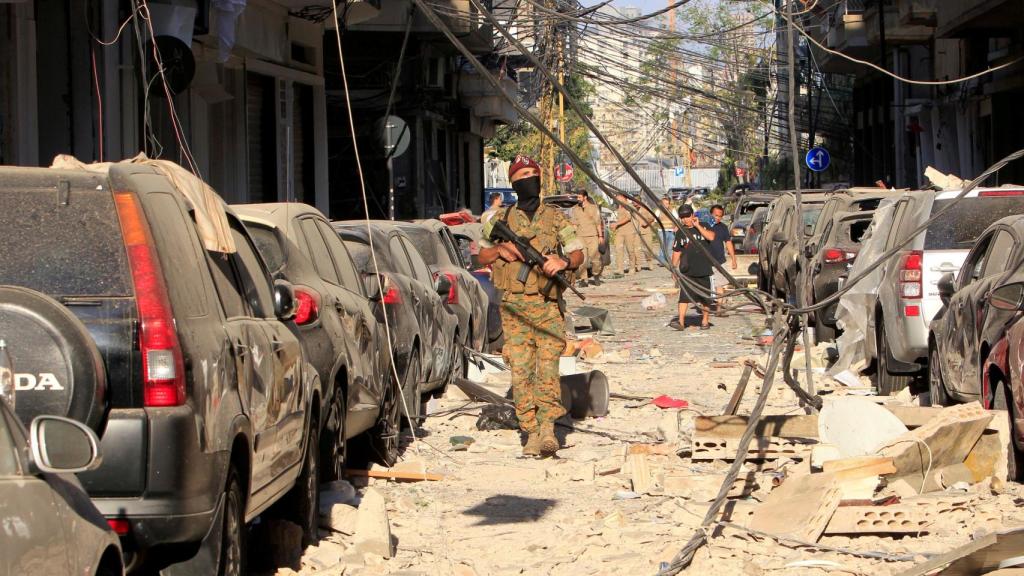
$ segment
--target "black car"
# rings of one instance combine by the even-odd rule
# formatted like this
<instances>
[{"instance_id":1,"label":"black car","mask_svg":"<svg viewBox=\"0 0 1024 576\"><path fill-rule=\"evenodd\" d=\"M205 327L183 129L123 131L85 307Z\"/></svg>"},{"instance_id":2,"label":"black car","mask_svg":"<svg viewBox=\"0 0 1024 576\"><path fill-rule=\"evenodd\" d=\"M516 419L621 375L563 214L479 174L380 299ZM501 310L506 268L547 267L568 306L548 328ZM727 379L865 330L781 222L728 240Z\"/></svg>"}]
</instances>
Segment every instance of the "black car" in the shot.
<instances>
[{"instance_id":1,"label":"black car","mask_svg":"<svg viewBox=\"0 0 1024 576\"><path fill-rule=\"evenodd\" d=\"M464 261L457 242L448 226L438 220L420 220L413 224L400 224L402 229L412 241L414 245L435 276L446 275L452 287L445 300L446 307L458 320L458 333L464 345L475 351L483 351L488 340L488 296L478 280L470 272L468 263ZM461 369L457 369L459 376L463 376Z\"/></svg>"},{"instance_id":2,"label":"black car","mask_svg":"<svg viewBox=\"0 0 1024 576\"><path fill-rule=\"evenodd\" d=\"M346 458L346 440L358 439L348 452L361 462L368 457L386 466L393 465L398 456L400 401L393 379L385 329L374 313L375 305L368 300L364 279L343 243L322 213L312 206L298 203L273 203L233 206L250 231L274 278L288 281L293 285L297 303L294 330L304 345L307 359L316 369L323 384L324 403L321 408L321 464L325 480L337 478ZM371 284L370 292L375 294L377 286Z\"/></svg>"},{"instance_id":3,"label":"black car","mask_svg":"<svg viewBox=\"0 0 1024 576\"><path fill-rule=\"evenodd\" d=\"M982 367L991 349L1004 335L1008 324L1019 315L1016 301L1012 306L993 304L993 293L1002 285L1019 279L1021 268L1024 264L1024 216L1018 215L1000 219L986 229L978 238L955 278L951 272L940 278L937 286L943 305L930 324L928 347L930 400L935 405L946 405L953 401L962 402L977 400L988 406L983 385Z\"/></svg>"},{"instance_id":4,"label":"black car","mask_svg":"<svg viewBox=\"0 0 1024 576\"><path fill-rule=\"evenodd\" d=\"M809 278L802 281L801 285L807 292L806 301L809 306L825 300L840 289L854 263L860 248L860 244L872 221L873 212L859 212L857 213L837 213L821 233L820 248L815 252L808 246L808 265L810 272ZM835 315L838 308L838 302L834 302L830 305L814 313L815 335L818 342L833 341L839 333Z\"/></svg>"},{"instance_id":5,"label":"black car","mask_svg":"<svg viewBox=\"0 0 1024 576\"><path fill-rule=\"evenodd\" d=\"M456 338L457 319L446 310L442 294L446 299L451 287L448 277L442 275L435 279L408 237L393 221L353 221L331 223L344 242L360 272L376 279L379 274L382 295L380 300L387 317L386 328L389 332L404 396L403 411L415 418L420 417L424 396L441 393L453 376L453 370L464 349Z\"/></svg>"},{"instance_id":6,"label":"black car","mask_svg":"<svg viewBox=\"0 0 1024 576\"><path fill-rule=\"evenodd\" d=\"M78 476L97 507L120 535L129 568L139 567L148 558L181 573L236 574L245 571L247 524L286 496L287 512L304 528L307 543L317 535L319 378L304 360L301 345L286 323L294 316L293 293L286 283L273 283L245 228L220 198L184 169L167 161L119 162L102 171L23 168L0 168L0 197L4 234L0 251L0 284L17 286L0 296L7 313L0 324L17 371L39 377L33 390L18 390L17 414L25 421L43 411L84 419L101 433L102 466ZM57 385L42 385L44 375L68 378Z\"/></svg>"}]
</instances>

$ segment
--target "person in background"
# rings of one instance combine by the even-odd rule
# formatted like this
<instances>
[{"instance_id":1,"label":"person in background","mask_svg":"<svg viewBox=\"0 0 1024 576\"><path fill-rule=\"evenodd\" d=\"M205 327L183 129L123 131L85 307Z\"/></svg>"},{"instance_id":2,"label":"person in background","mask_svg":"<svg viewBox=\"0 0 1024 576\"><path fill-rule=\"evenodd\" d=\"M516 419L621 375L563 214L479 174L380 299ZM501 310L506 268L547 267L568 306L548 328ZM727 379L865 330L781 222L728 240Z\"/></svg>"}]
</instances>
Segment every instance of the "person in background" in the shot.
<instances>
[{"instance_id":1,"label":"person in background","mask_svg":"<svg viewBox=\"0 0 1024 576\"><path fill-rule=\"evenodd\" d=\"M571 223L558 208L542 203L540 196L540 166L531 158L520 154L509 166L509 179L519 198L517 204L499 212L484 225L483 244L478 257L481 265L492 265L494 287L502 291L501 312L505 342L502 355L510 368L514 403L521 430L527 437L521 453L526 457L553 456L560 446L554 431L554 422L566 413L561 401L561 387L559 377L559 357L565 346L564 318L560 304L563 289L549 283L548 278L564 270L576 270L584 261L583 248ZM492 243L489 236L493 227L501 219L515 234L531 239L529 244L547 257L542 270L531 269L524 283L518 277L523 264L522 255L513 243Z\"/></svg>"},{"instance_id":2,"label":"person in background","mask_svg":"<svg viewBox=\"0 0 1024 576\"><path fill-rule=\"evenodd\" d=\"M604 225L601 215L600 209L589 196L585 189L578 189L576 193L581 204L572 208L571 215L578 237L582 242L586 250L587 263L589 267L588 278L590 284L596 286L602 285L600 277L603 267L601 245L604 241ZM580 285L585 286L585 280L581 279Z\"/></svg>"},{"instance_id":3,"label":"person in background","mask_svg":"<svg viewBox=\"0 0 1024 576\"><path fill-rule=\"evenodd\" d=\"M663 265L667 266L671 263L674 238L676 229L674 224L666 212L671 212L672 208L670 201L667 195L661 198L661 206L664 211L658 211L661 226L657 229L659 240L661 256L659 260Z\"/></svg>"},{"instance_id":4,"label":"person in background","mask_svg":"<svg viewBox=\"0 0 1024 576\"><path fill-rule=\"evenodd\" d=\"M713 267L707 253L710 248L710 243L715 234L703 227L694 213L692 207L684 204L678 208L678 216L686 231L681 229L676 232L673 247L673 258L672 263L684 277L684 281L681 285L678 301L678 318L670 322L669 326L680 331L685 330L685 317L690 303L700 306L702 317L701 330L710 329L709 315L712 291L711 279Z\"/></svg>"},{"instance_id":5,"label":"person in background","mask_svg":"<svg viewBox=\"0 0 1024 576\"><path fill-rule=\"evenodd\" d=\"M631 266L635 272L639 272L639 257L638 244L639 240L637 230L638 226L634 226L634 217L626 207L630 201L626 195L621 194L615 199L619 205L617 209L617 219L613 226L615 234L614 239L614 257L615 273L628 274ZM627 265L627 252L629 261Z\"/></svg>"},{"instance_id":6,"label":"person in background","mask_svg":"<svg viewBox=\"0 0 1024 576\"><path fill-rule=\"evenodd\" d=\"M503 194L499 192L492 192L488 197L489 204L488 209L482 213L480 220L481 224L485 224L493 215L499 211L503 202Z\"/></svg>"},{"instance_id":7,"label":"person in background","mask_svg":"<svg viewBox=\"0 0 1024 576\"><path fill-rule=\"evenodd\" d=\"M711 213L714 223L711 229L713 236L711 240L711 251L717 263L724 266L726 262L726 253L731 261L731 270L737 270L737 261L729 227L722 222L725 211L723 206L717 204L711 207ZM722 317L727 316L723 308L725 302L724 295L729 285L727 277L715 268L712 277L713 287L717 296L715 300L715 308L716 316Z\"/></svg>"},{"instance_id":8,"label":"person in background","mask_svg":"<svg viewBox=\"0 0 1024 576\"><path fill-rule=\"evenodd\" d=\"M641 270L651 270L651 267L647 260L649 257L643 243L645 238L649 241L650 232L653 218L641 205L640 201L635 198L631 200L634 208L634 219L638 220L640 233L631 238L635 246L632 250L627 243L626 249L631 253L634 249L638 255L636 266L640 266Z\"/></svg>"}]
</instances>

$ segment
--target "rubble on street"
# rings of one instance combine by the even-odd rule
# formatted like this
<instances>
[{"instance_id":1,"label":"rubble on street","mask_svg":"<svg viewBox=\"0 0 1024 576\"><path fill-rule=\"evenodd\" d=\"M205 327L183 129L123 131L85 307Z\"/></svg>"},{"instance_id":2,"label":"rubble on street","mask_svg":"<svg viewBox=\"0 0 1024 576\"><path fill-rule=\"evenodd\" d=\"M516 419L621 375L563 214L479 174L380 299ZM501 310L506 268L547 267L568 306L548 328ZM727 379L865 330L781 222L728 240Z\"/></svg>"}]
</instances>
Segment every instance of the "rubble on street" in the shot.
<instances>
[{"instance_id":1,"label":"rubble on street","mask_svg":"<svg viewBox=\"0 0 1024 576\"><path fill-rule=\"evenodd\" d=\"M523 459L518 430L477 428L481 408L505 397L509 375L491 366L471 370L470 379L495 394L486 403L451 385L413 438L405 437L401 462L391 469L372 468L321 488L321 540L288 566L276 565L276 574L459 574L522 574L583 575L654 574L674 558L699 527L726 480L760 386L765 350L757 342L765 328L763 315L744 311L714 319L711 331L677 332L667 328L668 312L645 306L652 293L668 292L673 284L667 272L653 271L611 280L586 292L588 306L603 308L614 321L615 335L582 334L563 363L563 373L602 370L611 393L607 416L573 421L557 459ZM1009 437L1006 414L967 404L944 408L921 407L910 394L876 397L855 377L848 385L823 375L828 350L812 349L812 366L824 403L820 414L803 408L778 376L736 479L726 487L726 500L686 574L821 574L924 575L948 566L985 566L984 551L996 546L1017 547L1024 516L1021 485L1008 481L1013 463L1006 460ZM685 407L658 407L655 397L685 400ZM744 394L733 395L746 370L749 380Z\"/></svg>"}]
</instances>

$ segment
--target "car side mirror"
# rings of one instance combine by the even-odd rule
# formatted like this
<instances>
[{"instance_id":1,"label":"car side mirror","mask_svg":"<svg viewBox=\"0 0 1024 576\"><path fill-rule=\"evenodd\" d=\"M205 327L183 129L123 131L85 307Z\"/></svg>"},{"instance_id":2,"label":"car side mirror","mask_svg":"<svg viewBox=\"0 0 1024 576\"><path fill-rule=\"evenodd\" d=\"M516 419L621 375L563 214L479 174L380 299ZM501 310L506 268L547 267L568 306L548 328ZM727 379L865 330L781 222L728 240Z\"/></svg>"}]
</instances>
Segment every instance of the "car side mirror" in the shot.
<instances>
[{"instance_id":1,"label":"car side mirror","mask_svg":"<svg viewBox=\"0 0 1024 576\"><path fill-rule=\"evenodd\" d=\"M447 275L443 274L438 274L435 280L435 290L439 295L446 296L448 295L451 289L451 282Z\"/></svg>"},{"instance_id":2,"label":"car side mirror","mask_svg":"<svg viewBox=\"0 0 1024 576\"><path fill-rule=\"evenodd\" d=\"M292 320L295 316L296 312L296 303L294 290L291 284L282 280L278 280L274 282L273 296L274 298L274 309L275 315L279 320L286 321Z\"/></svg>"},{"instance_id":3,"label":"car side mirror","mask_svg":"<svg viewBox=\"0 0 1024 576\"><path fill-rule=\"evenodd\" d=\"M812 224L806 224L804 227L804 232L805 236L811 236L813 235L815 226Z\"/></svg>"},{"instance_id":4,"label":"car side mirror","mask_svg":"<svg viewBox=\"0 0 1024 576\"><path fill-rule=\"evenodd\" d=\"M756 276L760 274L761 270L760 266L758 262L752 262L748 267L747 271L749 275Z\"/></svg>"},{"instance_id":5,"label":"car side mirror","mask_svg":"<svg viewBox=\"0 0 1024 576\"><path fill-rule=\"evenodd\" d=\"M807 259L813 259L815 255L816 251L813 245L808 244L804 246L804 254Z\"/></svg>"},{"instance_id":6,"label":"car side mirror","mask_svg":"<svg viewBox=\"0 0 1024 576\"><path fill-rule=\"evenodd\" d=\"M76 473L94 470L99 467L102 461L98 439L93 431L81 423L71 419L50 415L41 415L32 420L30 427L30 446L32 462L37 470L47 473Z\"/></svg>"},{"instance_id":7,"label":"car side mirror","mask_svg":"<svg viewBox=\"0 0 1024 576\"><path fill-rule=\"evenodd\" d=\"M953 274L947 272L937 281L937 287L940 298L944 304L948 304L948 303L955 291Z\"/></svg>"},{"instance_id":8,"label":"car side mirror","mask_svg":"<svg viewBox=\"0 0 1024 576\"><path fill-rule=\"evenodd\" d=\"M1024 304L1024 284L1020 283L1012 283L1000 287L993 290L989 298L990 305L997 309L1008 311L1016 311L1021 309Z\"/></svg>"},{"instance_id":9,"label":"car side mirror","mask_svg":"<svg viewBox=\"0 0 1024 576\"><path fill-rule=\"evenodd\" d=\"M372 273L370 274L364 274L362 278L367 299L374 302L380 301L382 297L380 282L377 275Z\"/></svg>"},{"instance_id":10,"label":"car side mirror","mask_svg":"<svg viewBox=\"0 0 1024 576\"><path fill-rule=\"evenodd\" d=\"M773 242L787 242L788 238L784 230L777 230L773 232L773 233L771 238Z\"/></svg>"}]
</instances>

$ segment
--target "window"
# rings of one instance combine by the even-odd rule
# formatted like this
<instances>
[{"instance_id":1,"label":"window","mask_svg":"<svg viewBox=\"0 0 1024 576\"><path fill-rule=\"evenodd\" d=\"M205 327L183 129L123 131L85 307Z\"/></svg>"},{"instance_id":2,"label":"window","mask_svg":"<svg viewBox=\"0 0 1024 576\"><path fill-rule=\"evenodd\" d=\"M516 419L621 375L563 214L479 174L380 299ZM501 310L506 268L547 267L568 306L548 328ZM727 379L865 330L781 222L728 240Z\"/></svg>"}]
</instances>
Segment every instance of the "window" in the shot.
<instances>
[{"instance_id":1,"label":"window","mask_svg":"<svg viewBox=\"0 0 1024 576\"><path fill-rule=\"evenodd\" d=\"M984 266L985 258L991 243L992 236L990 235L980 240L976 246L971 251L965 260L957 279L959 284L959 288L966 287L981 277L981 272Z\"/></svg>"},{"instance_id":2,"label":"window","mask_svg":"<svg viewBox=\"0 0 1024 576\"><path fill-rule=\"evenodd\" d=\"M175 309L192 318L206 316L206 287L202 279L198 242L190 229L192 220L187 221L174 195L162 193L150 193L148 201L160 217L149 219L156 240L161 247L160 256L164 269L176 272L173 279L168 278L168 289Z\"/></svg>"},{"instance_id":3,"label":"window","mask_svg":"<svg viewBox=\"0 0 1024 576\"><path fill-rule=\"evenodd\" d=\"M399 236L392 236L389 241L389 249L391 260L394 263L395 271L404 275L412 277L414 276L412 268L404 249Z\"/></svg>"},{"instance_id":4,"label":"window","mask_svg":"<svg viewBox=\"0 0 1024 576\"><path fill-rule=\"evenodd\" d=\"M327 245L329 251L334 260L335 266L339 274L341 285L351 291L360 294L362 293L362 283L359 275L344 245L337 234L326 222L316 219L316 224Z\"/></svg>"},{"instance_id":5,"label":"window","mask_svg":"<svg viewBox=\"0 0 1024 576\"><path fill-rule=\"evenodd\" d=\"M237 253L235 260L240 281L241 292L250 308L252 316L260 318L267 318L272 316L273 310L273 298L268 277L254 249L250 243L246 235L239 231L237 222L232 221L232 233L236 246Z\"/></svg>"},{"instance_id":6,"label":"window","mask_svg":"<svg viewBox=\"0 0 1024 576\"><path fill-rule=\"evenodd\" d=\"M260 225L252 224L246 224L251 237L272 275L277 273L284 267L285 257L280 242L274 230Z\"/></svg>"},{"instance_id":7,"label":"window","mask_svg":"<svg viewBox=\"0 0 1024 576\"><path fill-rule=\"evenodd\" d=\"M895 212L892 219L890 228L886 243L886 251L897 244L900 233L900 224L907 207L909 201L903 200L898 203L896 207Z\"/></svg>"},{"instance_id":8,"label":"window","mask_svg":"<svg viewBox=\"0 0 1024 576\"><path fill-rule=\"evenodd\" d=\"M212 277L226 318L233 318L242 317L246 315L244 306L230 255L217 252L207 252L208 262Z\"/></svg>"},{"instance_id":9,"label":"window","mask_svg":"<svg viewBox=\"0 0 1024 576\"><path fill-rule=\"evenodd\" d=\"M320 277L326 281L336 285L340 285L340 280L334 266L331 255L323 238L317 229L316 222L313 218L304 218L300 220L300 226L310 249L309 255Z\"/></svg>"},{"instance_id":10,"label":"window","mask_svg":"<svg viewBox=\"0 0 1024 576\"><path fill-rule=\"evenodd\" d=\"M999 274L1005 271L1010 256L1013 250L1015 237L1009 232L1005 230L999 230L991 243L986 260L982 276L986 277Z\"/></svg>"},{"instance_id":11,"label":"window","mask_svg":"<svg viewBox=\"0 0 1024 576\"><path fill-rule=\"evenodd\" d=\"M408 242L407 240L403 240L403 244L406 244L406 249L415 272L415 277L419 280L429 285L434 280L426 264L422 258Z\"/></svg>"}]
</instances>

